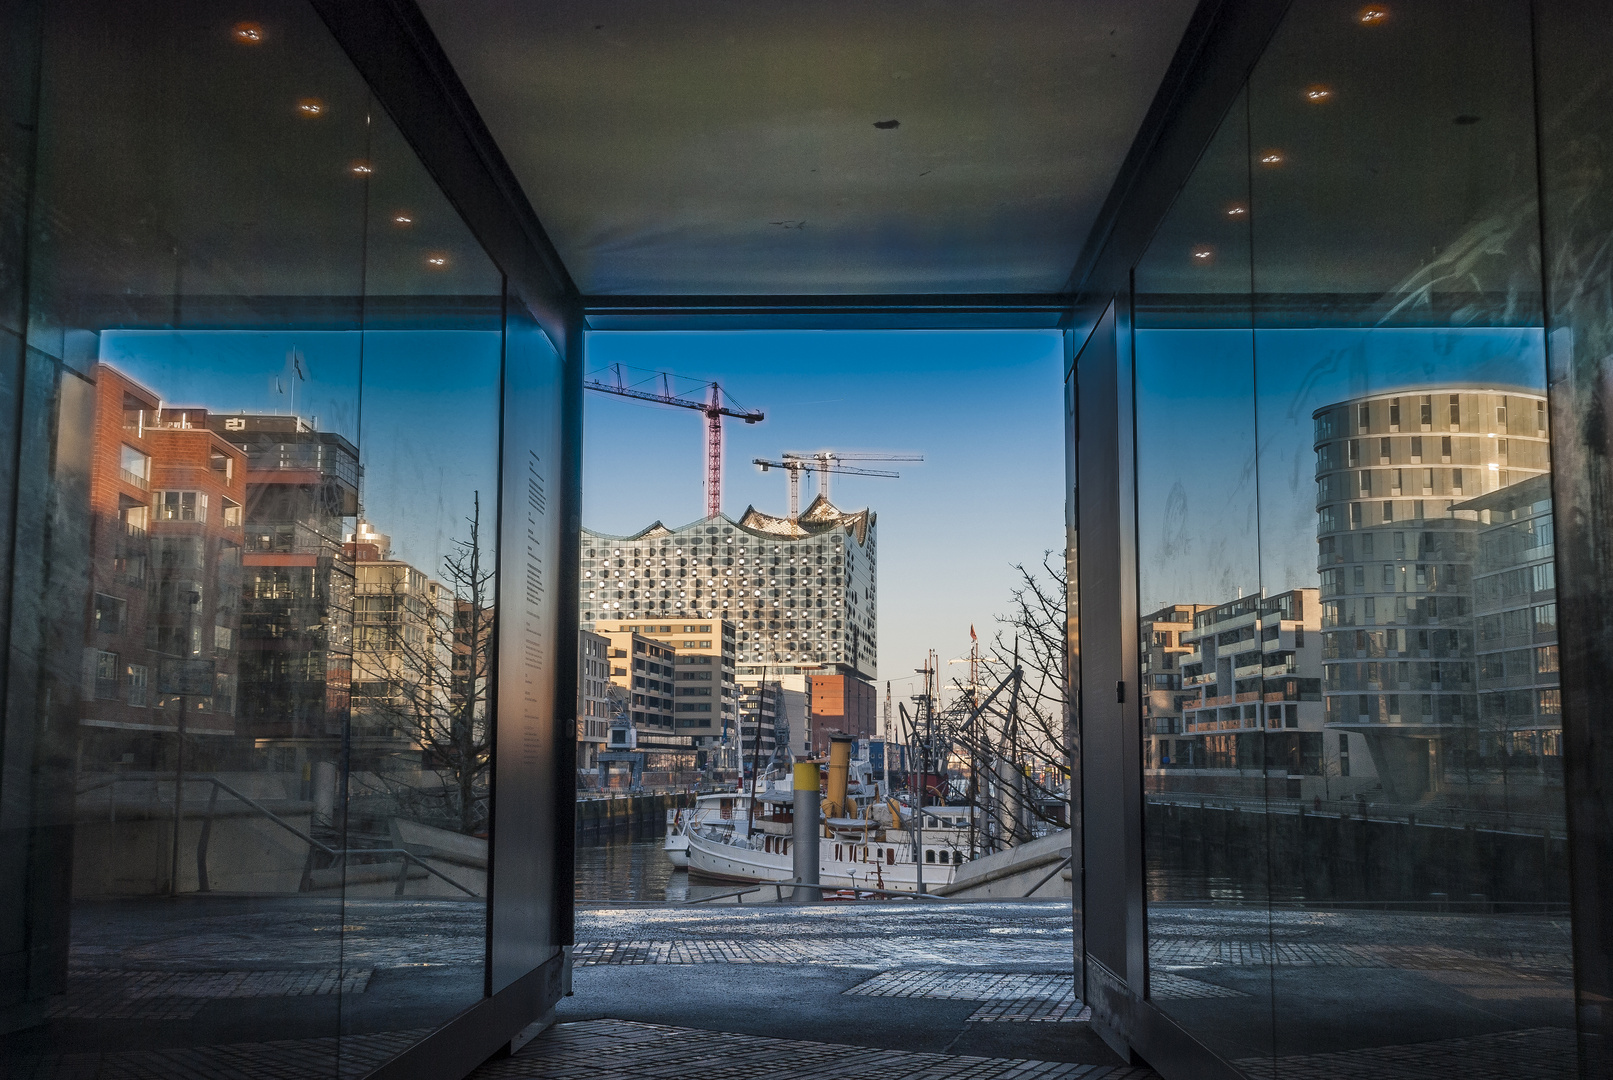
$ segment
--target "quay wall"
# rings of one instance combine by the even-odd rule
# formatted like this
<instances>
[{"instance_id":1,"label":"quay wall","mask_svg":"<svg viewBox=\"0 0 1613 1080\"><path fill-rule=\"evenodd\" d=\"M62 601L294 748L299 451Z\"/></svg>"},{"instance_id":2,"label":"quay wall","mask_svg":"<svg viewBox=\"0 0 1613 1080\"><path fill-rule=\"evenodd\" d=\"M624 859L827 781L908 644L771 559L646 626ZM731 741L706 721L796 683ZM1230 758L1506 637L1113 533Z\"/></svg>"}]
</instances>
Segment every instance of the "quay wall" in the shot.
<instances>
[{"instance_id":1,"label":"quay wall","mask_svg":"<svg viewBox=\"0 0 1613 1080\"><path fill-rule=\"evenodd\" d=\"M660 793L612 793L582 796L577 800L575 818L575 838L578 843L604 843L623 838L646 839L665 834L667 810L693 807L694 795L689 792L664 792Z\"/></svg>"},{"instance_id":2,"label":"quay wall","mask_svg":"<svg viewBox=\"0 0 1613 1080\"><path fill-rule=\"evenodd\" d=\"M1567 840L1562 829L1540 824L1467 823L1420 819L1416 813L1317 813L1307 810L1272 813L1226 805L1150 802L1146 816L1149 897L1153 903L1221 899L1262 903L1267 895L1277 904L1358 905L1485 911L1567 909Z\"/></svg>"}]
</instances>

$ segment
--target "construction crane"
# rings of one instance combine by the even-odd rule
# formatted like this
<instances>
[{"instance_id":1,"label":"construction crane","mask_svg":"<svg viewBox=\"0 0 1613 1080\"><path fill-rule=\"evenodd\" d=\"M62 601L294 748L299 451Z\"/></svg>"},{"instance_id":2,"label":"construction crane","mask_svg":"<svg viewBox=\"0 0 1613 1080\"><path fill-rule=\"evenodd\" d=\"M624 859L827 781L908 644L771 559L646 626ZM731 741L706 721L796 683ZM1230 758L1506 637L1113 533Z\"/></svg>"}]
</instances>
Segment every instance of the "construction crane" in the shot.
<instances>
[{"instance_id":1,"label":"construction crane","mask_svg":"<svg viewBox=\"0 0 1613 1080\"><path fill-rule=\"evenodd\" d=\"M621 364L612 365L614 381L609 383L598 380L585 380L584 387L598 392L699 411L705 415L707 424L707 454L705 484L707 518L721 515L722 453L723 440L722 418L726 416L744 420L748 424L759 423L765 418L763 412L730 408L723 405L724 395L719 382L708 383L706 400L676 396L672 391L669 374L660 372L662 387L660 393L631 388L623 383Z\"/></svg>"},{"instance_id":2,"label":"construction crane","mask_svg":"<svg viewBox=\"0 0 1613 1080\"><path fill-rule=\"evenodd\" d=\"M764 473L774 468L786 470L789 482L789 519L794 522L799 516L799 483L800 473L821 467L813 462L787 457L784 461L777 461L758 458L752 461ZM843 474L890 478L900 478L897 472L865 469L845 466L829 466L830 471Z\"/></svg>"},{"instance_id":3,"label":"construction crane","mask_svg":"<svg viewBox=\"0 0 1613 1080\"><path fill-rule=\"evenodd\" d=\"M819 495L829 499L829 472L854 473L857 471L839 466L838 462L849 461L897 462L923 462L923 455L910 454L862 453L846 453L830 450L823 450L815 452L786 452L783 456L786 461L796 461L809 464L818 473Z\"/></svg>"}]
</instances>

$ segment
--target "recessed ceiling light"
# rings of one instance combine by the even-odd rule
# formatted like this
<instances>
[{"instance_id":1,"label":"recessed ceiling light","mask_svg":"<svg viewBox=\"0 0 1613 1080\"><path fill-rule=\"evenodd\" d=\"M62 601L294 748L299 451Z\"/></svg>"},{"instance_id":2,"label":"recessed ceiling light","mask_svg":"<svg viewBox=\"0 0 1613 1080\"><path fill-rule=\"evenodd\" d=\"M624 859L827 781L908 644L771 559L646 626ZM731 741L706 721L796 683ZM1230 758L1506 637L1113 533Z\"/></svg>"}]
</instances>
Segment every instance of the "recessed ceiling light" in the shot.
<instances>
[{"instance_id":1,"label":"recessed ceiling light","mask_svg":"<svg viewBox=\"0 0 1613 1080\"><path fill-rule=\"evenodd\" d=\"M354 175L366 176L373 173L373 169L371 165L366 162L356 162L350 166L350 170Z\"/></svg>"},{"instance_id":2,"label":"recessed ceiling light","mask_svg":"<svg viewBox=\"0 0 1613 1080\"><path fill-rule=\"evenodd\" d=\"M264 29L260 24L253 22L240 22L233 26L231 32L232 38L238 43L250 45L261 44L265 39Z\"/></svg>"},{"instance_id":3,"label":"recessed ceiling light","mask_svg":"<svg viewBox=\"0 0 1613 1080\"><path fill-rule=\"evenodd\" d=\"M433 254L427 256L426 260L427 264L435 268L442 268L446 266L448 261L446 256L441 254Z\"/></svg>"},{"instance_id":4,"label":"recessed ceiling light","mask_svg":"<svg viewBox=\"0 0 1613 1080\"><path fill-rule=\"evenodd\" d=\"M310 97L301 99L297 102L297 108L300 114L311 117L321 115L325 110L325 104L318 99Z\"/></svg>"},{"instance_id":5,"label":"recessed ceiling light","mask_svg":"<svg viewBox=\"0 0 1613 1080\"><path fill-rule=\"evenodd\" d=\"M1313 103L1321 103L1330 100L1333 96L1332 89L1324 85L1317 84L1306 88L1304 92L1305 99Z\"/></svg>"},{"instance_id":6,"label":"recessed ceiling light","mask_svg":"<svg viewBox=\"0 0 1613 1080\"><path fill-rule=\"evenodd\" d=\"M1286 159L1285 155L1280 150L1268 150L1261 155L1258 160L1263 165L1270 167L1280 166L1285 163Z\"/></svg>"},{"instance_id":7,"label":"recessed ceiling light","mask_svg":"<svg viewBox=\"0 0 1613 1080\"><path fill-rule=\"evenodd\" d=\"M1384 22L1388 17L1389 13L1386 7L1382 5L1369 5L1360 9L1356 17L1358 22L1364 25L1375 25Z\"/></svg>"},{"instance_id":8,"label":"recessed ceiling light","mask_svg":"<svg viewBox=\"0 0 1613 1080\"><path fill-rule=\"evenodd\" d=\"M1214 249L1205 245L1200 245L1193 248L1191 252L1191 258L1197 262L1208 262L1212 260L1214 255Z\"/></svg>"},{"instance_id":9,"label":"recessed ceiling light","mask_svg":"<svg viewBox=\"0 0 1613 1080\"><path fill-rule=\"evenodd\" d=\"M1247 215L1248 211L1246 206L1240 203L1233 203L1226 210L1227 216L1233 218L1239 218Z\"/></svg>"},{"instance_id":10,"label":"recessed ceiling light","mask_svg":"<svg viewBox=\"0 0 1613 1080\"><path fill-rule=\"evenodd\" d=\"M413 217L407 213L401 213L394 214L391 220L395 225L402 226L408 226L413 224Z\"/></svg>"}]
</instances>

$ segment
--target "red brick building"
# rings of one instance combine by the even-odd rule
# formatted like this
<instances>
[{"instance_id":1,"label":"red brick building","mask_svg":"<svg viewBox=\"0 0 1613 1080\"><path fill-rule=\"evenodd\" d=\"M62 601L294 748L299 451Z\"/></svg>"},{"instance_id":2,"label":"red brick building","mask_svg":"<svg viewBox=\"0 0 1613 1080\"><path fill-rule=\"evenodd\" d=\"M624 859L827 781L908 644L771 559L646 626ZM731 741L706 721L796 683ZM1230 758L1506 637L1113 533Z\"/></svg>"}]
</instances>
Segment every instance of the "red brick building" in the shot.
<instances>
[{"instance_id":1,"label":"red brick building","mask_svg":"<svg viewBox=\"0 0 1613 1080\"><path fill-rule=\"evenodd\" d=\"M877 735L875 691L872 685L854 676L842 674L813 674L811 678L810 699L812 750L814 755L827 753L831 734L844 734L859 738L868 738Z\"/></svg>"},{"instance_id":2,"label":"red brick building","mask_svg":"<svg viewBox=\"0 0 1613 1080\"><path fill-rule=\"evenodd\" d=\"M97 364L90 489L93 538L83 714L86 756L119 759L132 752L139 762L151 740L126 733L177 730L182 709L188 733L233 735L237 709L243 503L245 499L245 458L241 451L206 428L206 410L164 408L158 395L108 364Z\"/></svg>"}]
</instances>

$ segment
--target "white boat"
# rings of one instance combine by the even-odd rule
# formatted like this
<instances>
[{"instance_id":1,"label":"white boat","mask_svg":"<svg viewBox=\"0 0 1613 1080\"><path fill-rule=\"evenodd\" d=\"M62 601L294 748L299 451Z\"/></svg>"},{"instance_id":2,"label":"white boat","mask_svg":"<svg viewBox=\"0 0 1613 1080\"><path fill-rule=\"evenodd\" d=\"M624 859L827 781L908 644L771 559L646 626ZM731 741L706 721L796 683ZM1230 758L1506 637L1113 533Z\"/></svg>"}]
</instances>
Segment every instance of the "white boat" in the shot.
<instances>
[{"instance_id":1,"label":"white boat","mask_svg":"<svg viewBox=\"0 0 1613 1080\"><path fill-rule=\"evenodd\" d=\"M862 818L829 818L819 841L819 884L832 889L872 889L900 892L917 892L921 876L926 892L950 883L959 866L971 859L968 807L926 806L922 831L914 828L910 813L903 813L899 824L888 806L881 806ZM757 811L752 820L738 819L724 826L707 823L684 831L690 874L715 880L748 883L793 882L793 802L763 793L757 800ZM915 857L915 840L922 837L922 861Z\"/></svg>"},{"instance_id":2,"label":"white boat","mask_svg":"<svg viewBox=\"0 0 1613 1080\"><path fill-rule=\"evenodd\" d=\"M664 849L674 868L688 868L688 832L704 825L710 825L715 828L730 827L736 814L741 818L748 816L750 797L747 793L733 791L698 795L694 807L668 810Z\"/></svg>"}]
</instances>

